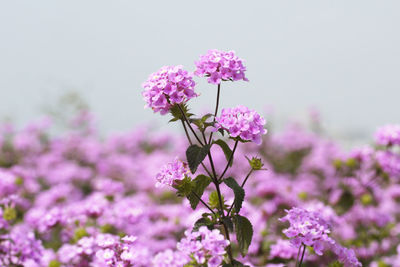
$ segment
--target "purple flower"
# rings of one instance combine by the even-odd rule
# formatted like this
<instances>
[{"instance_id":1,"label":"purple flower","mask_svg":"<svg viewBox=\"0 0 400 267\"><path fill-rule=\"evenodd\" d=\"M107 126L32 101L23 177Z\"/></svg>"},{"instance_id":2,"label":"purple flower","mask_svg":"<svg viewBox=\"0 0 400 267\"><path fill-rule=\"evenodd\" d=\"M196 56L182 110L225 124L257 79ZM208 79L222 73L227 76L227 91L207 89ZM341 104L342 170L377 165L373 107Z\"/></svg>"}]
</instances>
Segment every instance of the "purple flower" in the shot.
<instances>
[{"instance_id":1,"label":"purple flower","mask_svg":"<svg viewBox=\"0 0 400 267\"><path fill-rule=\"evenodd\" d=\"M246 141L252 141L257 144L260 145L262 141L262 135L266 134L267 130L263 128L266 122L256 111L248 109L247 107L240 105L234 108L227 108L223 109L220 116L216 118L215 130L223 129L227 131L232 138L239 138Z\"/></svg>"},{"instance_id":2,"label":"purple flower","mask_svg":"<svg viewBox=\"0 0 400 267\"><path fill-rule=\"evenodd\" d=\"M156 187L161 187L165 185L169 185L170 186L174 185L174 181L178 180L182 180L190 173L188 167L187 163L183 162L176 158L174 161L167 164L163 166L159 172L157 173L156 178L157 180Z\"/></svg>"},{"instance_id":3,"label":"purple flower","mask_svg":"<svg viewBox=\"0 0 400 267\"><path fill-rule=\"evenodd\" d=\"M392 177L400 177L400 155L390 151L378 151L376 154L376 159L383 170L387 174Z\"/></svg>"},{"instance_id":4,"label":"purple flower","mask_svg":"<svg viewBox=\"0 0 400 267\"><path fill-rule=\"evenodd\" d=\"M173 251L170 249L168 249L164 251L159 253L154 257L152 262L153 266L162 267L181 267L190 262L190 258L186 255L183 253L179 251Z\"/></svg>"},{"instance_id":5,"label":"purple flower","mask_svg":"<svg viewBox=\"0 0 400 267\"><path fill-rule=\"evenodd\" d=\"M215 50L209 50L206 55L201 55L198 61L195 62L196 68L195 75L200 76L204 76L208 77L208 82L214 84L219 84L223 81L234 81L241 80L248 81L244 73L246 71L246 67L243 64L243 60L237 57L234 51L225 52L213 49Z\"/></svg>"},{"instance_id":6,"label":"purple flower","mask_svg":"<svg viewBox=\"0 0 400 267\"><path fill-rule=\"evenodd\" d=\"M354 250L343 247L342 246L338 244L334 244L331 249L338 257L339 261L343 263L345 267L361 267L362 265L358 260L355 254Z\"/></svg>"},{"instance_id":7,"label":"purple flower","mask_svg":"<svg viewBox=\"0 0 400 267\"><path fill-rule=\"evenodd\" d=\"M307 210L295 207L290 210L286 210L287 215L279 220L284 221L288 221L290 224L289 228L283 231L286 236L290 238L291 243L297 247L304 245L312 247L317 255L322 255L325 249L331 249L338 257L340 262L341 262L347 267L355 267L362 266L360 262L357 259L353 250L349 249L343 247L330 237L328 236L331 232L329 223L323 219L323 216L320 212Z\"/></svg>"},{"instance_id":8,"label":"purple flower","mask_svg":"<svg viewBox=\"0 0 400 267\"><path fill-rule=\"evenodd\" d=\"M277 243L272 245L271 244L270 258L272 259L276 257L277 258L288 259L292 259L297 256L298 250L298 249L293 246L288 240L278 239Z\"/></svg>"},{"instance_id":9,"label":"purple flower","mask_svg":"<svg viewBox=\"0 0 400 267\"><path fill-rule=\"evenodd\" d=\"M286 210L287 215L279 220L284 221L288 221L290 224L289 228L284 230L283 232L287 237L291 239L292 244L299 248L303 244L314 248L316 254L321 255L323 254L324 246L325 243L329 244L333 244L335 241L328 236L330 232L330 225L323 218L322 220L322 215L318 212L309 211L304 209L295 207L290 210Z\"/></svg>"},{"instance_id":10,"label":"purple flower","mask_svg":"<svg viewBox=\"0 0 400 267\"><path fill-rule=\"evenodd\" d=\"M183 69L183 67L179 65L180 66L164 66L158 71L150 75L147 81L142 84L144 90L142 94L146 103L146 107L152 108L154 112L159 112L163 115L169 112L170 108L175 104L181 104L186 102L192 98L199 96L194 92L195 83L192 78L192 74Z\"/></svg>"},{"instance_id":11,"label":"purple flower","mask_svg":"<svg viewBox=\"0 0 400 267\"><path fill-rule=\"evenodd\" d=\"M177 245L178 250L185 254L194 258L197 263L201 264L208 263L208 266L214 267L218 266L222 263L224 255L226 254L225 248L229 245L229 241L225 239L223 235L217 229L211 230L204 226L200 227L198 232L185 231L185 237Z\"/></svg>"},{"instance_id":12,"label":"purple flower","mask_svg":"<svg viewBox=\"0 0 400 267\"><path fill-rule=\"evenodd\" d=\"M375 133L374 138L375 136L375 142L379 145L385 146L396 145L400 145L400 125L387 125L380 127Z\"/></svg>"}]
</instances>

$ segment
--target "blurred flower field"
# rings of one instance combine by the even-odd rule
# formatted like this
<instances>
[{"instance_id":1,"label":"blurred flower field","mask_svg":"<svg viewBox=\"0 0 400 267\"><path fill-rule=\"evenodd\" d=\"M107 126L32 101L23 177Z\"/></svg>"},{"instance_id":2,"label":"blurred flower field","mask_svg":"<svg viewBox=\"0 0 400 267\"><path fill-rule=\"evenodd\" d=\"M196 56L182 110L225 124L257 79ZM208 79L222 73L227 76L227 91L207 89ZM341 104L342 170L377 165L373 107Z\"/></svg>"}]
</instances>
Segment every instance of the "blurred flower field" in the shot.
<instances>
[{"instance_id":1,"label":"blurred flower field","mask_svg":"<svg viewBox=\"0 0 400 267\"><path fill-rule=\"evenodd\" d=\"M167 187L155 188L158 167L175 157L184 158L186 138L165 133L151 132L145 127L127 133L111 136L103 140L89 127L73 131L61 136L49 137L46 133L48 121L38 121L17 132L11 125L1 125L0 179L1 215L0 223L1 231L0 255L2 266L101 266L96 255L107 253L103 243L124 243L119 237L134 236L136 240L128 245L136 266L179 266L173 255L177 243L205 209L201 209L193 213L187 200L178 197ZM260 156L267 170L255 173L247 183L246 198L241 212L249 218L254 228L253 241L245 260L253 266L281 266L296 259L297 249L291 246L282 230L289 225L278 220L285 215L285 209L297 207L320 212L332 225L332 236L346 246L353 248L359 260L367 266L399 266L399 244L400 156L380 142L379 138L371 145L345 152L333 141L294 125L280 133L266 135L261 146L249 145L242 149L239 145L234 166L229 175L243 179L250 166L244 156ZM306 255L306 266L327 266L336 258L328 252L322 257L309 250ZM217 170L225 164L225 157L219 147L213 147ZM172 264L158 265L154 262L163 257L171 259ZM232 193L226 190L227 202L232 201Z\"/></svg>"}]
</instances>

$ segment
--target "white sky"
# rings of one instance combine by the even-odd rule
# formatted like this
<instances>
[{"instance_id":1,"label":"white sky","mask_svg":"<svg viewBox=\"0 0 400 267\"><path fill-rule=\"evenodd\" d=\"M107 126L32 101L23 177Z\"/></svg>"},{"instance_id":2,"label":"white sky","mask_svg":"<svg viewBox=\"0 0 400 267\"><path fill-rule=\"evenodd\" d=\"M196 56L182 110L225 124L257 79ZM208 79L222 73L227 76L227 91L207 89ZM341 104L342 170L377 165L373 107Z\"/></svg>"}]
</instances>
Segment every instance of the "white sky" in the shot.
<instances>
[{"instance_id":1,"label":"white sky","mask_svg":"<svg viewBox=\"0 0 400 267\"><path fill-rule=\"evenodd\" d=\"M350 1L346 0L286 1L282 0L270 1L85 1L0 0L0 117L10 116L21 125L41 114L41 108L52 103L69 90L76 90L86 99L98 117L101 128L106 132L128 129L150 120L163 125L169 120L142 108L144 104L140 94L141 84L149 74L164 65L183 64L189 71L194 69L193 61L209 49L235 50L246 62L250 83L239 82L223 84L222 106L243 104L262 112L266 106L273 106L279 118L303 117L310 106L319 107L329 129L369 134L380 124L400 122L400 1ZM198 89L203 95L193 103L199 111L214 102L215 87L200 81Z\"/></svg>"}]
</instances>

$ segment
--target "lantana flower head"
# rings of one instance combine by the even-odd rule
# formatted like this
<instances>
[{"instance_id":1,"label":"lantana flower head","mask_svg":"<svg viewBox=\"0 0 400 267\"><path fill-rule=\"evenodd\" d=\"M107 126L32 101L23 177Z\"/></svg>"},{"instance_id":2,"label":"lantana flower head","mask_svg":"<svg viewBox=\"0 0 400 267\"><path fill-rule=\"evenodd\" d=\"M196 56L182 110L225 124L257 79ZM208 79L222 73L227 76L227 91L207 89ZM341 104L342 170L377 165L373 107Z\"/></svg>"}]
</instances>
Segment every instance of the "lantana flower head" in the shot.
<instances>
[{"instance_id":1,"label":"lantana flower head","mask_svg":"<svg viewBox=\"0 0 400 267\"><path fill-rule=\"evenodd\" d=\"M220 266L226 253L225 248L229 245L229 241L225 239L218 229L209 230L206 226L201 226L197 232L185 231L185 236L177 245L178 250L182 252L187 255L189 255L195 259L197 263L201 264L208 263L207 266L214 267Z\"/></svg>"},{"instance_id":2,"label":"lantana flower head","mask_svg":"<svg viewBox=\"0 0 400 267\"><path fill-rule=\"evenodd\" d=\"M322 255L324 250L328 249L337 255L340 262L344 264L345 267L361 267L362 265L358 260L353 250L342 246L329 236L331 232L331 226L324 218L323 214L318 211L314 211L296 207L286 211L288 214L279 220L284 221L288 221L291 225L282 232L289 238L291 243L296 247L304 245L312 247L317 255Z\"/></svg>"},{"instance_id":3,"label":"lantana flower head","mask_svg":"<svg viewBox=\"0 0 400 267\"><path fill-rule=\"evenodd\" d=\"M375 133L375 142L379 145L385 146L392 145L400 145L400 125L396 125L392 124L394 125L386 125L379 128L378 129Z\"/></svg>"},{"instance_id":4,"label":"lantana flower head","mask_svg":"<svg viewBox=\"0 0 400 267\"><path fill-rule=\"evenodd\" d=\"M285 229L283 232L287 237L291 239L291 243L297 247L299 247L303 244L314 248L314 250L318 255L322 255L326 244L331 244L335 243L334 240L329 237L330 231L330 226L323 218L322 220L322 215L317 212L310 211L300 208L293 208L290 210L286 210L287 215L280 219L282 221L288 221L290 224L289 228Z\"/></svg>"},{"instance_id":5,"label":"lantana flower head","mask_svg":"<svg viewBox=\"0 0 400 267\"><path fill-rule=\"evenodd\" d=\"M262 135L266 134L267 130L263 128L266 122L256 111L248 109L247 107L240 105L234 108L227 108L223 109L220 116L216 117L216 123L214 126L216 130L222 129L227 131L232 138L239 138L246 141L251 141L259 145L262 143Z\"/></svg>"},{"instance_id":6,"label":"lantana flower head","mask_svg":"<svg viewBox=\"0 0 400 267\"><path fill-rule=\"evenodd\" d=\"M156 176L157 184L156 182L156 187L161 187L165 185L172 186L173 186L175 181L179 180L183 180L188 174L189 176L190 171L187 163L182 161L177 158L175 158L175 160L163 166L157 174Z\"/></svg>"},{"instance_id":7,"label":"lantana flower head","mask_svg":"<svg viewBox=\"0 0 400 267\"><path fill-rule=\"evenodd\" d=\"M223 81L235 81L240 80L249 81L245 76L246 67L243 64L243 60L236 56L234 51L230 51L226 52L213 49L215 50L209 50L206 55L201 55L198 61L195 62L196 68L195 75L200 76L204 76L208 77L208 82L214 84L219 84Z\"/></svg>"},{"instance_id":8,"label":"lantana flower head","mask_svg":"<svg viewBox=\"0 0 400 267\"><path fill-rule=\"evenodd\" d=\"M195 86L195 83L193 79L193 75L187 71L180 65L177 66L164 66L158 71L150 75L147 81L142 84L144 90L142 94L146 103L146 107L152 108L154 112L159 112L163 115L169 112L170 108L175 104L180 104L185 103L192 98L199 96L194 90Z\"/></svg>"}]
</instances>

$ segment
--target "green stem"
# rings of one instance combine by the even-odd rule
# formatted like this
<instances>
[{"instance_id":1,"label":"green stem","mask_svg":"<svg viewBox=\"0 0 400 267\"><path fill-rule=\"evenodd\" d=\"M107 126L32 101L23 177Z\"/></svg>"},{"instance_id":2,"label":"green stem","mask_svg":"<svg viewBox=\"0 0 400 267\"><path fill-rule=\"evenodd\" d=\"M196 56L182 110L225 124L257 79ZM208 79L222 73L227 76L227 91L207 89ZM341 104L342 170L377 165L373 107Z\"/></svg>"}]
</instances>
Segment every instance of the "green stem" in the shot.
<instances>
[{"instance_id":1,"label":"green stem","mask_svg":"<svg viewBox=\"0 0 400 267\"><path fill-rule=\"evenodd\" d=\"M306 245L303 245L303 251L299 265L299 267L301 267L304 257L306 248Z\"/></svg>"},{"instance_id":2,"label":"green stem","mask_svg":"<svg viewBox=\"0 0 400 267\"><path fill-rule=\"evenodd\" d=\"M215 215L215 213L209 205L202 200L200 196L198 196L193 190L192 192L199 200L202 204L206 207Z\"/></svg>"},{"instance_id":3,"label":"green stem","mask_svg":"<svg viewBox=\"0 0 400 267\"><path fill-rule=\"evenodd\" d=\"M188 132L187 128L186 127L185 122L182 118L181 120L182 124L187 138L190 145L192 145L193 144ZM213 178L213 176L203 163L201 163L201 165L207 173L209 176L209 177Z\"/></svg>"},{"instance_id":4,"label":"green stem","mask_svg":"<svg viewBox=\"0 0 400 267\"><path fill-rule=\"evenodd\" d=\"M192 132L196 139L201 145L202 146L204 146L202 142L201 141L192 127L185 113L179 104L177 104L178 107L181 112L182 115L188 126Z\"/></svg>"},{"instance_id":5,"label":"green stem","mask_svg":"<svg viewBox=\"0 0 400 267\"><path fill-rule=\"evenodd\" d=\"M233 147L232 153L229 158L226 166L224 170L218 180L221 181L223 178L230 165L232 160L237 147L239 141L237 139L234 145L234 149Z\"/></svg>"},{"instance_id":6,"label":"green stem","mask_svg":"<svg viewBox=\"0 0 400 267\"><path fill-rule=\"evenodd\" d=\"M213 122L215 122L217 114L218 114L219 103L220 95L220 84L218 84L217 93L216 105L215 109L214 118ZM210 133L208 144L209 143L210 145L211 141L213 135L213 132Z\"/></svg>"}]
</instances>

